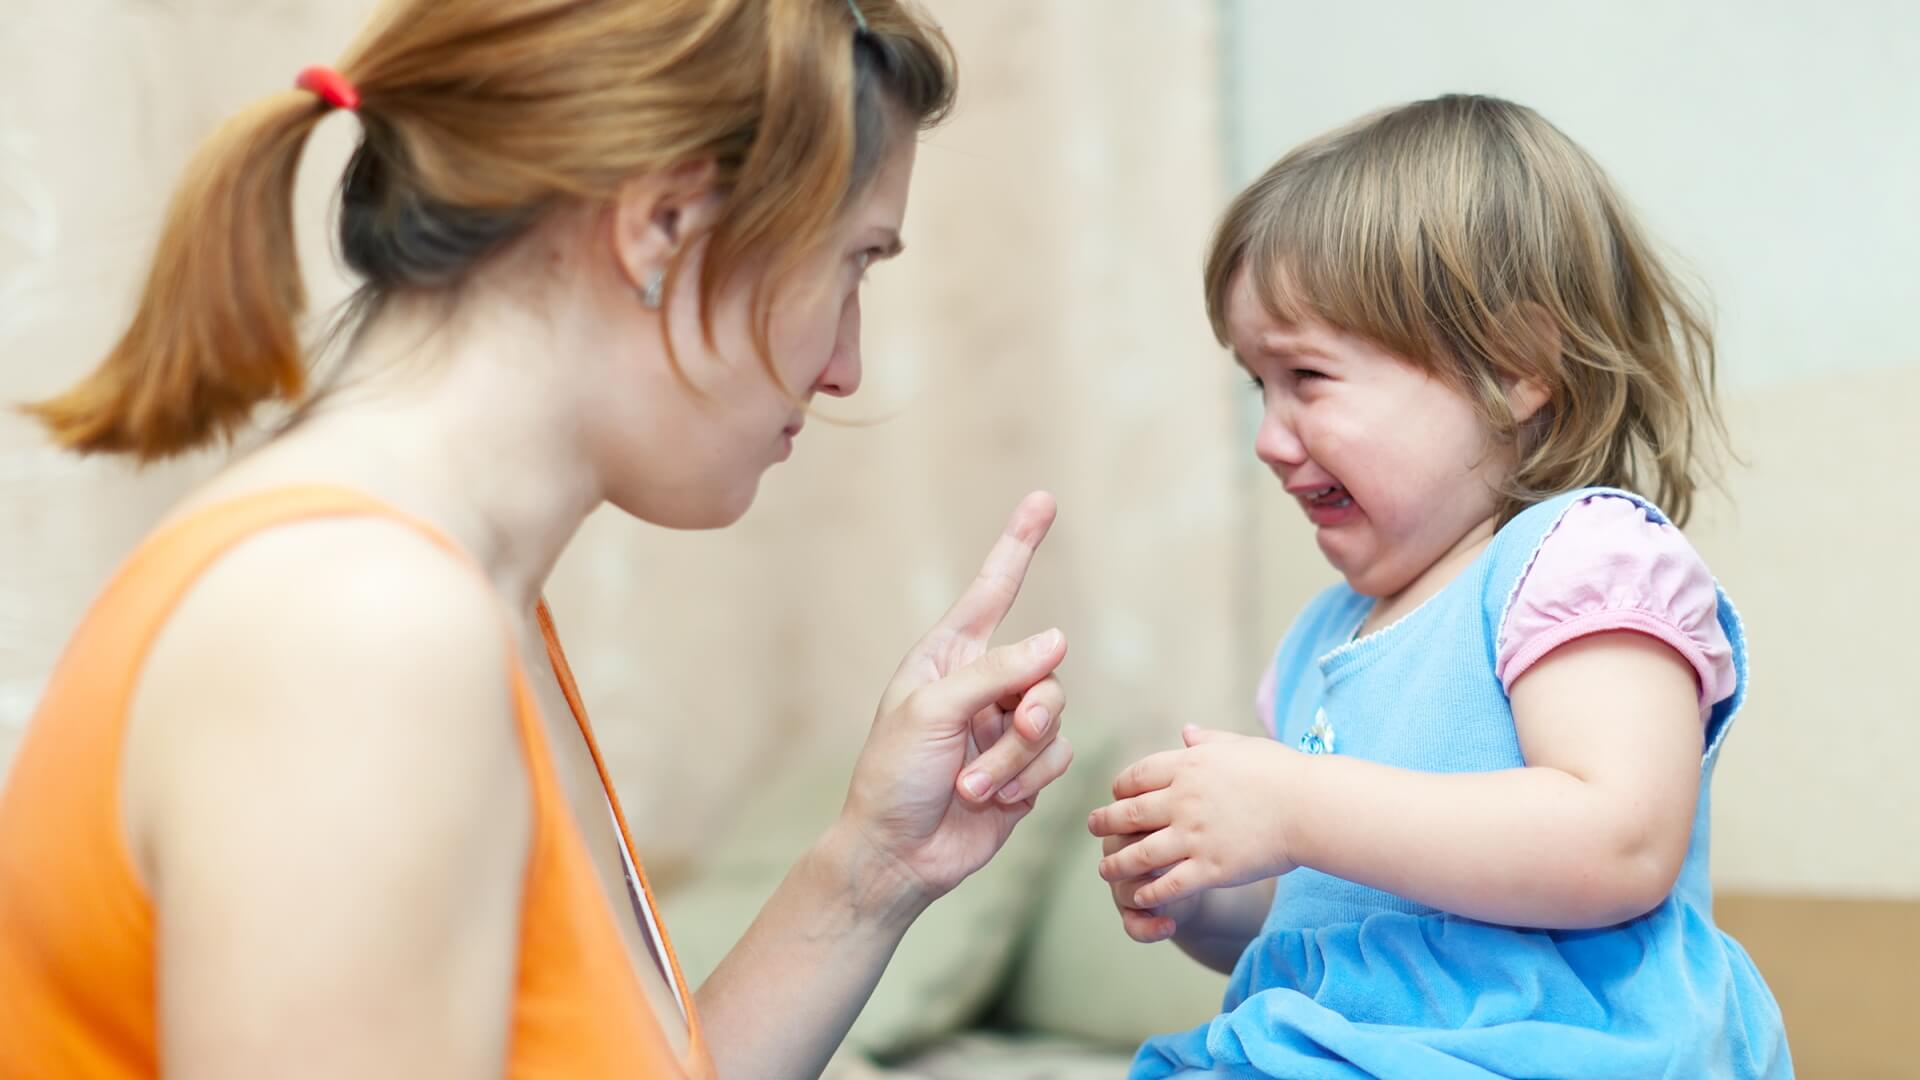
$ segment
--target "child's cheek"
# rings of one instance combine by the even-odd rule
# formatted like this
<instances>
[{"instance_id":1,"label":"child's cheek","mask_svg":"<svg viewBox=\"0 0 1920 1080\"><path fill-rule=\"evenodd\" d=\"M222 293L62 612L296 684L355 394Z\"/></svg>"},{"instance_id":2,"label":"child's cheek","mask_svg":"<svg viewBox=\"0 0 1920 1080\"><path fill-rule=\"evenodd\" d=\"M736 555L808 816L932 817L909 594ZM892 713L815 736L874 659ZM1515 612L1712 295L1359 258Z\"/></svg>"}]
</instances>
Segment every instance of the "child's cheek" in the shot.
<instances>
[{"instance_id":1,"label":"child's cheek","mask_svg":"<svg viewBox=\"0 0 1920 1080\"><path fill-rule=\"evenodd\" d=\"M1366 429L1353 416L1328 408L1316 410L1310 407L1303 411L1300 423L1300 434L1309 454L1317 464L1334 475L1339 482L1351 488L1365 483L1364 474L1371 456Z\"/></svg>"}]
</instances>

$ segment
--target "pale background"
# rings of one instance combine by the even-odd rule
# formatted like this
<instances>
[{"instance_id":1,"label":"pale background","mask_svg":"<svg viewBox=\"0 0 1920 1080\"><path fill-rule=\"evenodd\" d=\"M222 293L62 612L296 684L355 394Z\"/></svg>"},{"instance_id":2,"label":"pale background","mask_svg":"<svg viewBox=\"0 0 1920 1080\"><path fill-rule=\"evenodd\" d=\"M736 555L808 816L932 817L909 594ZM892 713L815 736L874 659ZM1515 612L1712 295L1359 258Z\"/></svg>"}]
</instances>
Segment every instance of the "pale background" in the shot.
<instances>
[{"instance_id":1,"label":"pale background","mask_svg":"<svg viewBox=\"0 0 1920 1080\"><path fill-rule=\"evenodd\" d=\"M1750 892L1920 898L1920 704L1903 679L1920 582L1914 563L1920 348L1913 341L1920 178L1920 8L1898 3L1479 4L954 0L934 5L962 56L962 108L922 152L904 263L878 271L868 305L868 391L830 412L874 426L811 425L794 461L773 473L747 522L723 534L671 535L607 514L592 521L557 572L552 601L650 866L667 883L695 876L754 795L799 772L843 773L897 656L962 585L1015 500L1034 486L1056 491L1063 511L1009 635L1062 624L1071 636L1069 730L1083 748L1080 782L1033 831L1022 866L1091 875L1091 852L1067 828L1126 753L1170 742L1182 721L1252 728L1248 699L1268 652L1301 602L1331 578L1306 529L1249 453L1251 402L1205 328L1197 276L1209 226L1235 186L1299 139L1375 107L1447 90L1495 91L1534 105L1591 149L1717 303L1732 432L1746 460L1691 533L1743 610L1755 650L1755 689L1719 772L1714 870L1721 885ZM60 389L91 364L124 320L166 195L196 138L237 107L343 50L370 0L130 4L88 0L9 0L0 12L0 400L17 401ZM67 634L110 569L212 458L145 471L57 456L14 416L0 417L0 768ZM324 124L303 177L302 248L318 301L341 297L322 217L355 128L343 115Z\"/></svg>"}]
</instances>

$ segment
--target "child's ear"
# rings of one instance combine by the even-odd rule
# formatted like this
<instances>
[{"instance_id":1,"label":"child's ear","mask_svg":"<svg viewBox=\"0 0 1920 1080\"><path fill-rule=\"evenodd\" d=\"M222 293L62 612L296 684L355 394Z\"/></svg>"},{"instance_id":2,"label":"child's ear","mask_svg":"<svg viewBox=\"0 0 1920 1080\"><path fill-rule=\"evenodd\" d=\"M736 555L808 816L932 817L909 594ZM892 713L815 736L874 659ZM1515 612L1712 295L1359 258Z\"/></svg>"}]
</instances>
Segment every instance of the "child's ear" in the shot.
<instances>
[{"instance_id":1,"label":"child's ear","mask_svg":"<svg viewBox=\"0 0 1920 1080\"><path fill-rule=\"evenodd\" d=\"M1517 330L1526 351L1524 370L1535 374L1521 374L1503 378L1502 383L1515 425L1523 426L1530 422L1551 399L1551 392L1545 378L1559 371L1562 336L1558 325L1547 310L1535 303L1522 303L1515 308Z\"/></svg>"},{"instance_id":2,"label":"child's ear","mask_svg":"<svg viewBox=\"0 0 1920 1080\"><path fill-rule=\"evenodd\" d=\"M1522 427L1528 424L1550 400L1551 394L1545 383L1530 377L1522 377L1505 381L1506 395L1515 424Z\"/></svg>"}]
</instances>

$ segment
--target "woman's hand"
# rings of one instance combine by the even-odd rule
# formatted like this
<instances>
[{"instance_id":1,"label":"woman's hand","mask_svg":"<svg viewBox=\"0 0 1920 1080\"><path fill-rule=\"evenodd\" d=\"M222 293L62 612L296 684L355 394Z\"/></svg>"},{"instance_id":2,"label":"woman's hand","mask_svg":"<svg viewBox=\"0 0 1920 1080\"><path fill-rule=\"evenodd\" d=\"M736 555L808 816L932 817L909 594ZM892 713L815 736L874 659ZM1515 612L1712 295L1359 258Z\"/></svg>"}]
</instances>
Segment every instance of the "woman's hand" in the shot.
<instances>
[{"instance_id":1,"label":"woman's hand","mask_svg":"<svg viewBox=\"0 0 1920 1080\"><path fill-rule=\"evenodd\" d=\"M872 729L855 769L840 823L884 863L902 873L905 886L923 904L945 893L993 858L1041 790L1066 771L1073 753L1059 726L1066 699L1054 672L1067 652L1063 634L1053 629L1021 642L990 649L988 642L1014 604L1034 554L1055 518L1053 497L1036 492L1022 501L977 577L955 605L906 656L882 697Z\"/></svg>"},{"instance_id":2,"label":"woman's hand","mask_svg":"<svg viewBox=\"0 0 1920 1080\"><path fill-rule=\"evenodd\" d=\"M950 612L909 653L885 691L838 820L799 860L742 939L699 991L700 1012L723 1076L816 1076L865 1003L906 931L924 908L994 856L1042 789L1065 771L1072 753L1059 733L1065 695L1053 674L1067 648L1058 630L991 651L987 644L1016 598L1035 550L1055 518L1053 498L1039 493L1023 501L976 579ZM967 782L978 774L985 782L976 792Z\"/></svg>"}]
</instances>

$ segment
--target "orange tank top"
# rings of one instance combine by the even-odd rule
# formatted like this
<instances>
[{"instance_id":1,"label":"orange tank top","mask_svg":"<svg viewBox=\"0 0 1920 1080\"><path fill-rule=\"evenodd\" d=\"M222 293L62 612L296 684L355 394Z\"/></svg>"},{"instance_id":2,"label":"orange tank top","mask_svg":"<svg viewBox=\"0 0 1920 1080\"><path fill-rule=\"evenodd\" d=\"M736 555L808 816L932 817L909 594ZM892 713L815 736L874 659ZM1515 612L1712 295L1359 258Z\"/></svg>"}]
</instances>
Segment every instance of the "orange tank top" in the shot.
<instances>
[{"instance_id":1,"label":"orange tank top","mask_svg":"<svg viewBox=\"0 0 1920 1080\"><path fill-rule=\"evenodd\" d=\"M364 495L335 488L295 488L262 493L200 511L158 531L137 549L95 602L60 659L0 793L0 1078L66 1076L139 1078L159 1075L153 909L132 867L119 822L120 752L128 705L148 649L181 597L213 562L244 539L274 526L316 517L362 515L397 520L465 559L441 534ZM510 1077L635 1077L709 1080L715 1074L680 968L663 933L657 939L663 963L687 1009L689 1060L676 1059L629 962L615 914L609 906L559 783L527 675L516 666L513 676L516 721L528 771L533 812L506 1070ZM540 619L552 663L600 774L650 925L653 900L545 606Z\"/></svg>"}]
</instances>

